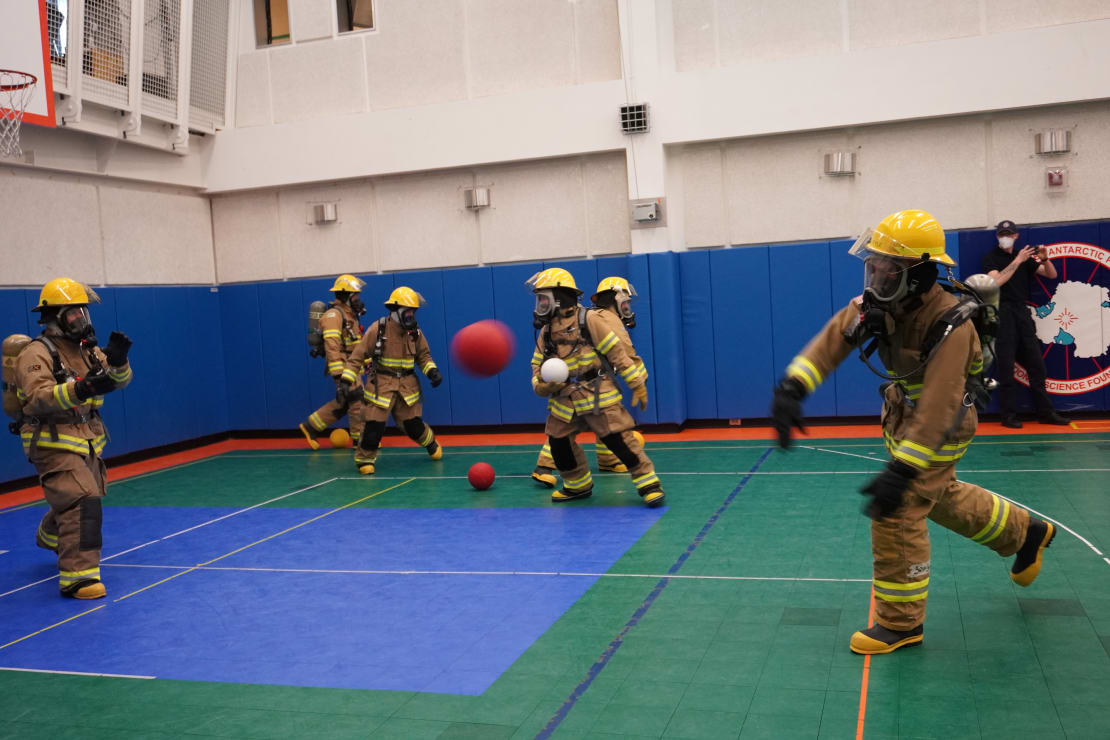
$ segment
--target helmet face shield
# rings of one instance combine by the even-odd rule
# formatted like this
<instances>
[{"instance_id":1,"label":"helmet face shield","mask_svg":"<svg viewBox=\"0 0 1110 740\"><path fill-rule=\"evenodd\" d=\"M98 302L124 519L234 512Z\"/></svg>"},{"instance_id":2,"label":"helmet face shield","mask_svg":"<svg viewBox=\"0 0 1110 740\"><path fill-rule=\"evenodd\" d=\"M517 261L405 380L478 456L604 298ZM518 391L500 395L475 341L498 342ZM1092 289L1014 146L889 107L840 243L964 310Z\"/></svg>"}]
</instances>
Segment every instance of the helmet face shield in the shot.
<instances>
[{"instance_id":1,"label":"helmet face shield","mask_svg":"<svg viewBox=\"0 0 1110 740\"><path fill-rule=\"evenodd\" d=\"M60 309L57 315L57 324L65 336L75 340L87 338L93 334L93 330L90 313L87 306L71 306Z\"/></svg>"},{"instance_id":2,"label":"helmet face shield","mask_svg":"<svg viewBox=\"0 0 1110 740\"><path fill-rule=\"evenodd\" d=\"M394 310L397 320L401 327L407 330L415 329L418 325L416 318L417 308L398 306Z\"/></svg>"},{"instance_id":3,"label":"helmet face shield","mask_svg":"<svg viewBox=\"0 0 1110 740\"><path fill-rule=\"evenodd\" d=\"M870 252L864 259L864 291L877 301L884 303L896 301L905 295L907 291L907 273L914 263L907 260L898 259Z\"/></svg>"},{"instance_id":4,"label":"helmet face shield","mask_svg":"<svg viewBox=\"0 0 1110 740\"><path fill-rule=\"evenodd\" d=\"M553 290L549 289L542 289L535 292L535 301L534 314L538 317L546 317L550 315L555 311L557 304Z\"/></svg>"}]
</instances>

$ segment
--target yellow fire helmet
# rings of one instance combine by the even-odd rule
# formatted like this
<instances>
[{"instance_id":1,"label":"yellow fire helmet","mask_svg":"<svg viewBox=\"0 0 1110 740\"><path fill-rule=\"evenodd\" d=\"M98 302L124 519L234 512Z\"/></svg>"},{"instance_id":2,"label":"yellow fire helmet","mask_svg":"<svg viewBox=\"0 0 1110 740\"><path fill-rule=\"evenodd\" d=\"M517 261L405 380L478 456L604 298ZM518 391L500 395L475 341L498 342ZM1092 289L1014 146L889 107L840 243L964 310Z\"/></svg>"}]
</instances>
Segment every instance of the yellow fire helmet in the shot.
<instances>
[{"instance_id":1,"label":"yellow fire helmet","mask_svg":"<svg viewBox=\"0 0 1110 740\"><path fill-rule=\"evenodd\" d=\"M611 290L617 292L624 292L630 297L636 297L637 294L633 286L624 278L617 276L605 277L600 281L592 298L596 302L597 296L603 292Z\"/></svg>"},{"instance_id":2,"label":"yellow fire helmet","mask_svg":"<svg viewBox=\"0 0 1110 740\"><path fill-rule=\"evenodd\" d=\"M398 307L419 308L426 303L422 295L413 289L406 286L400 286L394 289L384 304L386 307Z\"/></svg>"},{"instance_id":3,"label":"yellow fire helmet","mask_svg":"<svg viewBox=\"0 0 1110 740\"><path fill-rule=\"evenodd\" d=\"M901 210L886 217L873 229L866 229L848 252L864 260L869 254L884 255L902 259L919 261L925 259L950 267L955 266L956 262L946 254L944 230L929 212L918 210Z\"/></svg>"},{"instance_id":4,"label":"yellow fire helmet","mask_svg":"<svg viewBox=\"0 0 1110 740\"><path fill-rule=\"evenodd\" d=\"M365 286L365 282L351 274L344 274L337 277L333 285L330 289L331 292L344 292L359 293Z\"/></svg>"},{"instance_id":5,"label":"yellow fire helmet","mask_svg":"<svg viewBox=\"0 0 1110 740\"><path fill-rule=\"evenodd\" d=\"M60 277L48 282L43 286L38 303L32 312L40 312L44 309L59 306L77 306L100 302L99 296L89 287L81 283L66 277Z\"/></svg>"},{"instance_id":6,"label":"yellow fire helmet","mask_svg":"<svg viewBox=\"0 0 1110 740\"><path fill-rule=\"evenodd\" d=\"M533 275L525 283L533 292L548 288L566 288L574 291L579 296L583 292L577 288L574 278L566 269L554 267L546 269Z\"/></svg>"}]
</instances>

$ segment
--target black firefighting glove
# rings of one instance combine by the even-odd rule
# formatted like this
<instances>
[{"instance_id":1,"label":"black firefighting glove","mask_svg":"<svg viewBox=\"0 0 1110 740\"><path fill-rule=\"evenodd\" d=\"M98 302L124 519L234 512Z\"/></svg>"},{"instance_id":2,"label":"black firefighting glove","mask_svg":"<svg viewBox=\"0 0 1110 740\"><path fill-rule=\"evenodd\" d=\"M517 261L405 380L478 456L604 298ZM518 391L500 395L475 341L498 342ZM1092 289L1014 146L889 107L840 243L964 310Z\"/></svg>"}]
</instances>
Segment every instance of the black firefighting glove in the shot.
<instances>
[{"instance_id":1,"label":"black firefighting glove","mask_svg":"<svg viewBox=\"0 0 1110 740\"><path fill-rule=\"evenodd\" d=\"M437 387L443 382L443 377L438 368L432 367L434 368L429 369L426 375L430 383L433 388Z\"/></svg>"},{"instance_id":2,"label":"black firefighting glove","mask_svg":"<svg viewBox=\"0 0 1110 740\"><path fill-rule=\"evenodd\" d=\"M899 460L890 460L884 470L860 490L861 494L870 497L861 508L862 512L872 519L878 521L890 516L901 506L904 494L918 474L917 469Z\"/></svg>"},{"instance_id":3,"label":"black firefighting glove","mask_svg":"<svg viewBox=\"0 0 1110 740\"><path fill-rule=\"evenodd\" d=\"M802 423L802 401L806 395L805 387L796 378L784 378L774 390L771 415L778 437L779 446L783 449L788 449L791 445L792 428L796 427L804 433L805 429Z\"/></svg>"},{"instance_id":4,"label":"black firefighting glove","mask_svg":"<svg viewBox=\"0 0 1110 740\"><path fill-rule=\"evenodd\" d=\"M348 380L341 380L337 382L336 402L344 406L362 399L363 391L361 386Z\"/></svg>"},{"instance_id":5,"label":"black firefighting glove","mask_svg":"<svg viewBox=\"0 0 1110 740\"><path fill-rule=\"evenodd\" d=\"M83 401L94 396L103 395L116 389L116 382L105 371L101 370L76 381L74 385L74 390L76 395L79 400Z\"/></svg>"},{"instance_id":6,"label":"black firefighting glove","mask_svg":"<svg viewBox=\"0 0 1110 740\"><path fill-rule=\"evenodd\" d=\"M105 347L104 350L109 366L114 367L121 367L126 364L129 350L132 345L132 341L124 334L114 330L110 335L108 343Z\"/></svg>"}]
</instances>

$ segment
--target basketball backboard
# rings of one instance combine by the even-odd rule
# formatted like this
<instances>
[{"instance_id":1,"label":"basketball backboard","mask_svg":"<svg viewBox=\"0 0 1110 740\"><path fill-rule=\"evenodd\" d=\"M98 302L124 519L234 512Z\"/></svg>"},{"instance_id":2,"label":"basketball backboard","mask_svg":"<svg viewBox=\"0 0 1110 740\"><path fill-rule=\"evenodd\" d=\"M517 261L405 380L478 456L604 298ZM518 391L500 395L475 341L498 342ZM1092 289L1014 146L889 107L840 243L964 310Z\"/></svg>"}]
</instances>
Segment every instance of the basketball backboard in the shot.
<instances>
[{"instance_id":1,"label":"basketball backboard","mask_svg":"<svg viewBox=\"0 0 1110 740\"><path fill-rule=\"evenodd\" d=\"M58 18L57 0L4 0L0 5L0 69L24 72L35 76L37 80L33 93L27 104L23 118L23 122L55 127L54 101L48 36L47 3L51 2L53 17Z\"/></svg>"}]
</instances>

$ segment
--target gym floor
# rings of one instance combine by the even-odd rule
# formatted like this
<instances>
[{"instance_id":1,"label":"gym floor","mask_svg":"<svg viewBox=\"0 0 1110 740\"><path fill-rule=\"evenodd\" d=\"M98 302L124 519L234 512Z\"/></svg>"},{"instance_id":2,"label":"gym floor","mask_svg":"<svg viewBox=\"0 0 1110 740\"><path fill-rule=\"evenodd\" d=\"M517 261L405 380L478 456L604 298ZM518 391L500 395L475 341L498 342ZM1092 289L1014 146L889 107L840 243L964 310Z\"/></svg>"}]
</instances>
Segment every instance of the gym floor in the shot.
<instances>
[{"instance_id":1,"label":"gym floor","mask_svg":"<svg viewBox=\"0 0 1110 740\"><path fill-rule=\"evenodd\" d=\"M869 521L859 513L857 489L887 457L874 427L817 428L788 454L771 449L766 430L705 430L648 437L647 447L667 490L667 507L646 510L625 475L598 474L592 499L555 506L530 477L541 435L446 436L442 462L392 437L373 478L357 476L347 450L301 451L291 440L227 442L114 470L105 507L103 576L110 595L99 603L59 599L53 557L32 544L43 505L35 488L0 497L0 738L326 737L391 738L673 737L678 738L1106 738L1110 731L1110 508L1106 501L1110 422L1081 422L1063 431L1032 425L1015 435L987 423L959 467L961 478L985 486L1062 524L1038 581L1026 590L1008 580L1009 561L932 524L932 575L924 645L866 659L848 652L849 634L868 624L870 601ZM489 461L500 475L490 491L473 492L464 475L476 461Z\"/></svg>"}]
</instances>

